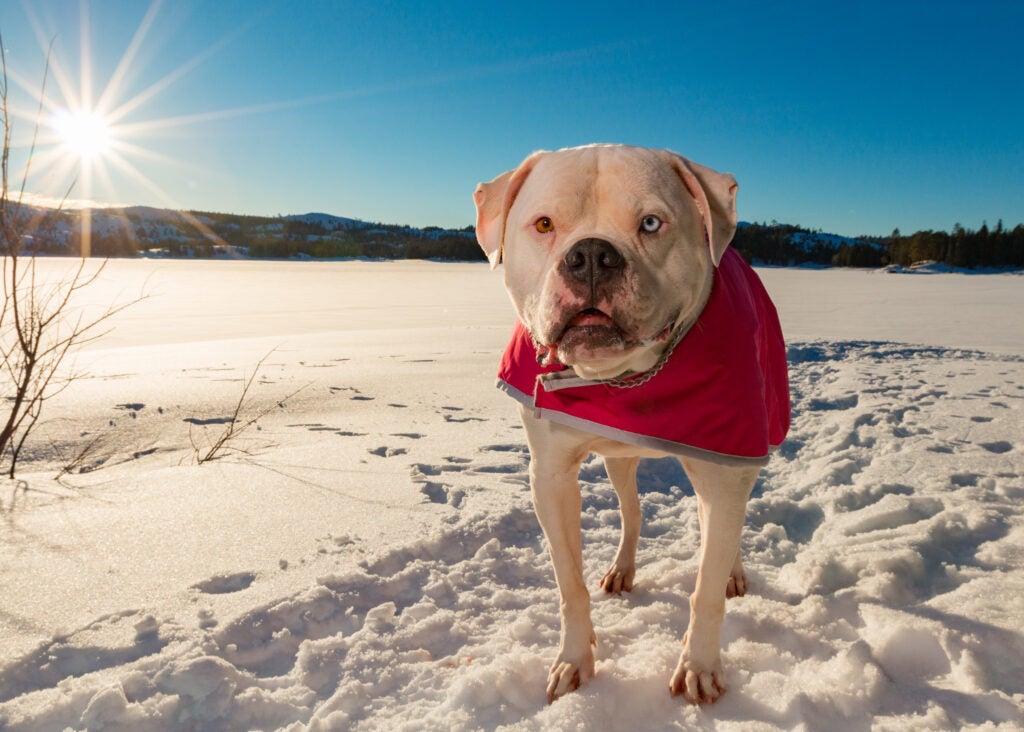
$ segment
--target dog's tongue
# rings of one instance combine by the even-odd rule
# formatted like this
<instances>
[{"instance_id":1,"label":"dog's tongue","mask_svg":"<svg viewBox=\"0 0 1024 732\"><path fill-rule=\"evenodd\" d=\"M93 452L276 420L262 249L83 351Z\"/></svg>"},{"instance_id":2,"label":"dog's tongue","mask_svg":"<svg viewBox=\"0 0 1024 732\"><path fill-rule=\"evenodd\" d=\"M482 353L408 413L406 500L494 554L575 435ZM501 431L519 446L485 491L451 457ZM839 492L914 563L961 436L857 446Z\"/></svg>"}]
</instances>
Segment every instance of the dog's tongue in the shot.
<instances>
[{"instance_id":1,"label":"dog's tongue","mask_svg":"<svg viewBox=\"0 0 1024 732\"><path fill-rule=\"evenodd\" d=\"M615 324L611 317L596 309L591 308L582 312L576 316L569 322L568 327L603 326L610 326Z\"/></svg>"}]
</instances>

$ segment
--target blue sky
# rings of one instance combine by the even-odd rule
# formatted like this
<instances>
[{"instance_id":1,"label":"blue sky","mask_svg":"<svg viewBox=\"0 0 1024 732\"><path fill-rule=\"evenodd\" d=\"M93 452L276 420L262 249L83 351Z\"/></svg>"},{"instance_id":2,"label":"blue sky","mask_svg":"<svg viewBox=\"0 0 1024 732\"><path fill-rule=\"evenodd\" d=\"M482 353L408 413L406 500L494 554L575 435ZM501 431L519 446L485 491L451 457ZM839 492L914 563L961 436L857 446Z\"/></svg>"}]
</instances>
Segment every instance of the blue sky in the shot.
<instances>
[{"instance_id":1,"label":"blue sky","mask_svg":"<svg viewBox=\"0 0 1024 732\"><path fill-rule=\"evenodd\" d=\"M383 222L462 227L475 219L470 195L476 184L514 166L530 152L598 141L669 148L738 178L740 219L787 222L849 235L950 227L1024 223L1024 65L1019 54L1024 5L1013 0L824 3L708 2L638 3L324 2L61 0L0 0L0 25L11 79L10 100L15 126L13 170L23 163L48 41L55 38L47 107L97 102L112 78L118 81L103 108L107 114L130 102L111 127L110 148L89 158L71 196L104 202L271 215L317 211ZM50 131L48 108L29 189L53 196L82 165Z\"/></svg>"}]
</instances>

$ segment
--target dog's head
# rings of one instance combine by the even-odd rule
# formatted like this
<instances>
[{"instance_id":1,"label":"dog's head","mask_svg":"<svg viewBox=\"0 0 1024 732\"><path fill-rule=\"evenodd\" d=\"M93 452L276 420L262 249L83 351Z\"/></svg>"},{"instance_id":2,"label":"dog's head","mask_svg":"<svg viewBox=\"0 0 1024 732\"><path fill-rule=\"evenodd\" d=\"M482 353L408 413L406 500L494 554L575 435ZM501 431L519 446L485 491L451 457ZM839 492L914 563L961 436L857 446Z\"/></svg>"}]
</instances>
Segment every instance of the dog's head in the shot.
<instances>
[{"instance_id":1,"label":"dog's head","mask_svg":"<svg viewBox=\"0 0 1024 732\"><path fill-rule=\"evenodd\" d=\"M477 236L493 267L504 259L506 285L519 316L541 349L546 349L585 378L606 378L651 369L665 349L676 325L701 311L710 291L713 272L736 230L735 200L737 185L733 177L696 164L672 152L617 145L596 145L532 154L520 166L478 186L474 195L477 208Z\"/></svg>"}]
</instances>

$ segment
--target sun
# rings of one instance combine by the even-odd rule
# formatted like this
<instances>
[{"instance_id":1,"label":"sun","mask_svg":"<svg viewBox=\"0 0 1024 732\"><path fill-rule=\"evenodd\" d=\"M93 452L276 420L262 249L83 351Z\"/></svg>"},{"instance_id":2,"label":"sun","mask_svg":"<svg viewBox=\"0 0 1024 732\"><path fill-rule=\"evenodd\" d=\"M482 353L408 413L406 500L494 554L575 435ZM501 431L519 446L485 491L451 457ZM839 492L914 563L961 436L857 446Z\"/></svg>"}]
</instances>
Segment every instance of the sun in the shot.
<instances>
[{"instance_id":1,"label":"sun","mask_svg":"<svg viewBox=\"0 0 1024 732\"><path fill-rule=\"evenodd\" d=\"M141 89L132 91L132 85L144 76L137 58L166 0L152 0L115 68L102 86L95 87L90 14L87 0L79 0L79 59L70 66L61 60L53 35L45 32L30 3L21 3L46 59L41 85L7 67L6 49L0 46L0 96L7 114L6 78L14 80L30 101L12 110L29 128L28 155L23 180L42 189L28 193L58 209L78 209L81 256L90 256L92 245L92 208L117 205L116 183L130 182L134 196L141 187L168 209L183 210L152 176L139 167L138 160L161 166L192 167L191 163L158 152L144 142L155 142L163 130L181 130L193 124L285 108L315 101L283 102L179 116L139 119L141 108L253 26L260 16L254 16L196 55ZM220 239L206 224L185 211L182 215L214 242ZM49 77L56 83L56 90L46 88ZM96 200L98 191L103 191L104 202Z\"/></svg>"},{"instance_id":2,"label":"sun","mask_svg":"<svg viewBox=\"0 0 1024 732\"><path fill-rule=\"evenodd\" d=\"M112 139L110 126L100 113L62 109L53 114L51 125L63 148L68 152L84 160L98 158L110 151Z\"/></svg>"}]
</instances>

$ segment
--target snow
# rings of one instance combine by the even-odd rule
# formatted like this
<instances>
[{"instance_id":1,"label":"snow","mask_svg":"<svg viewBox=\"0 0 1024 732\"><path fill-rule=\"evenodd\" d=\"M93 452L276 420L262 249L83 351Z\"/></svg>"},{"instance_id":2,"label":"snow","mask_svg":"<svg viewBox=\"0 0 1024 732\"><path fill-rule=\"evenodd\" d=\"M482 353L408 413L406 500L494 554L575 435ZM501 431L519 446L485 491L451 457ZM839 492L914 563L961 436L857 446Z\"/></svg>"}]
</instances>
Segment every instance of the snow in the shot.
<instances>
[{"instance_id":1,"label":"snow","mask_svg":"<svg viewBox=\"0 0 1024 732\"><path fill-rule=\"evenodd\" d=\"M599 459L588 460L582 472L585 571L598 635L597 676L578 691L547 706L544 677L558 642L558 602L551 567L529 500L527 452L513 402L493 388L496 360L510 331L512 312L497 274L482 263L112 260L82 308L149 296L117 316L112 333L78 353L79 379L50 406L18 483L0 484L0 728L7 730L478 729L646 729L1021 729L1024 721L1024 335L1018 323L1024 300L1021 278L1009 275L898 277L848 270L761 269L788 337L795 419L789 439L763 472L749 505L743 543L751 592L728 603L722 638L728 693L712 708L690 708L667 694L696 576L698 534L695 498L682 469L672 460L644 461L640 478L644 519L635 590L622 597L605 597L596 586L618 544L617 502ZM195 466L192 443L209 444L239 399L244 381L265 356L243 414L271 409L222 459ZM53 478L77 449L98 437L84 470ZM59 276L68 261L43 261Z\"/></svg>"}]
</instances>

